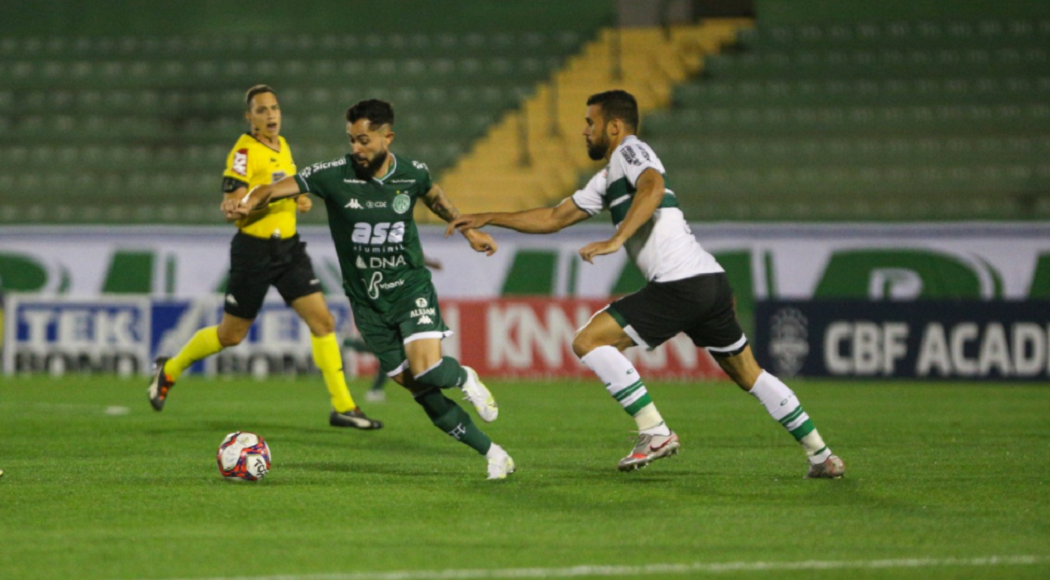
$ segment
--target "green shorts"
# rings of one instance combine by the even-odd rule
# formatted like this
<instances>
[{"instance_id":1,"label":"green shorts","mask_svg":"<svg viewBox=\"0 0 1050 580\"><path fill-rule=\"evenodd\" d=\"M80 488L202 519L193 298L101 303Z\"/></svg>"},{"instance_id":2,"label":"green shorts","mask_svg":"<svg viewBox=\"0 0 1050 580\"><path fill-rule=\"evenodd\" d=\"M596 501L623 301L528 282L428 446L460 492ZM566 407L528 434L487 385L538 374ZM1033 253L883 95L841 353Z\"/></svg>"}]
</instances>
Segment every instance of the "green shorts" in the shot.
<instances>
[{"instance_id":1,"label":"green shorts","mask_svg":"<svg viewBox=\"0 0 1050 580\"><path fill-rule=\"evenodd\" d=\"M427 285L395 305L388 312L382 313L366 304L357 304L351 301L355 324L367 346L379 360L381 371L393 377L407 368L407 361L404 345L415 340L430 338L445 338L453 333L442 320L436 292L432 284Z\"/></svg>"}]
</instances>

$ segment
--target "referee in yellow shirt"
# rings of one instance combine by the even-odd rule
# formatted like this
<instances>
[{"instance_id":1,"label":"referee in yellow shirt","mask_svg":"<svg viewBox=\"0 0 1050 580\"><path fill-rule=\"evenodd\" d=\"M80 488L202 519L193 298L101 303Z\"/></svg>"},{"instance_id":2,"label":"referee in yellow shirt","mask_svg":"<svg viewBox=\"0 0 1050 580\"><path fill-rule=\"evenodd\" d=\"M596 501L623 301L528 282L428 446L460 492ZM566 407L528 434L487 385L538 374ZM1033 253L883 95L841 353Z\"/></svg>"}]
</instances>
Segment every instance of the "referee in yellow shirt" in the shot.
<instances>
[{"instance_id":1,"label":"referee in yellow shirt","mask_svg":"<svg viewBox=\"0 0 1050 580\"><path fill-rule=\"evenodd\" d=\"M158 412L163 409L171 388L182 373L197 361L240 343L246 337L271 285L277 288L282 297L306 323L310 330L314 362L321 371L332 400L331 426L379 430L383 423L368 418L353 401L346 384L340 348L335 333L335 321L328 309L305 247L296 231L296 212L308 212L313 204L307 195L273 202L235 222L239 230L231 244L230 269L223 316L219 325L203 328L173 357L157 357L148 393L151 404ZM245 95L246 117L252 130L240 137L228 156L223 182L224 199L241 199L252 187L273 183L297 171L286 139L280 136L281 112L275 92L267 85L255 85Z\"/></svg>"}]
</instances>

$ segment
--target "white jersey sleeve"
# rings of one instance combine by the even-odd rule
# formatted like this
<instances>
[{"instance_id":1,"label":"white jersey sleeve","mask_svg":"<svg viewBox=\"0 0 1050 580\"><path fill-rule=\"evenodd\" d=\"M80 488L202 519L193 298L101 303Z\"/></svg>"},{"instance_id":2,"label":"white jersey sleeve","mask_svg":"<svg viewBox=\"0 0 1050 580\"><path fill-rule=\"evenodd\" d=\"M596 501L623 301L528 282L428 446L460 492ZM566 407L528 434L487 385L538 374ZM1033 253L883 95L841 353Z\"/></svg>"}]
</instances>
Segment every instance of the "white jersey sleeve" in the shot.
<instances>
[{"instance_id":1,"label":"white jersey sleeve","mask_svg":"<svg viewBox=\"0 0 1050 580\"><path fill-rule=\"evenodd\" d=\"M653 150L645 143L632 136L623 142L614 154L614 162L618 164L622 174L627 180L631 187L636 187L638 178L646 169L653 168L661 174L665 174L665 168Z\"/></svg>"},{"instance_id":2,"label":"white jersey sleeve","mask_svg":"<svg viewBox=\"0 0 1050 580\"><path fill-rule=\"evenodd\" d=\"M584 188L574 193L571 198L575 205L585 212L592 216L601 212L604 208L603 196L606 190L607 174L607 169L603 170L594 175Z\"/></svg>"}]
</instances>

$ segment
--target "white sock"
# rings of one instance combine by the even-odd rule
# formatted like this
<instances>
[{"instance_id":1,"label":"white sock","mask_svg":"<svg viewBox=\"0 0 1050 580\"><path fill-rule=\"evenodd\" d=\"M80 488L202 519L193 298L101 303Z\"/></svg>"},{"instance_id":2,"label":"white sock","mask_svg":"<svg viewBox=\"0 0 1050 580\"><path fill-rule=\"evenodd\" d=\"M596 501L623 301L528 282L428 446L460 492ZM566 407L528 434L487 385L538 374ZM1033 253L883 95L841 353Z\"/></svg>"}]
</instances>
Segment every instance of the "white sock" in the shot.
<instances>
[{"instance_id":1,"label":"white sock","mask_svg":"<svg viewBox=\"0 0 1050 580\"><path fill-rule=\"evenodd\" d=\"M762 403L771 417L781 423L796 439L804 448L812 463L822 463L831 453L792 390L775 376L763 370L750 392L754 396Z\"/></svg>"},{"instance_id":2,"label":"white sock","mask_svg":"<svg viewBox=\"0 0 1050 580\"><path fill-rule=\"evenodd\" d=\"M582 362L592 370L605 385L608 392L637 422L640 430L651 429L663 421L634 366L619 350L611 346L602 346L593 350L581 358Z\"/></svg>"},{"instance_id":3,"label":"white sock","mask_svg":"<svg viewBox=\"0 0 1050 580\"><path fill-rule=\"evenodd\" d=\"M493 459L507 455L506 451L500 446L493 442L485 455L487 459Z\"/></svg>"},{"instance_id":4,"label":"white sock","mask_svg":"<svg viewBox=\"0 0 1050 580\"><path fill-rule=\"evenodd\" d=\"M652 435L670 435L670 431L654 404L649 404L638 413L634 418L638 426L640 433Z\"/></svg>"}]
</instances>

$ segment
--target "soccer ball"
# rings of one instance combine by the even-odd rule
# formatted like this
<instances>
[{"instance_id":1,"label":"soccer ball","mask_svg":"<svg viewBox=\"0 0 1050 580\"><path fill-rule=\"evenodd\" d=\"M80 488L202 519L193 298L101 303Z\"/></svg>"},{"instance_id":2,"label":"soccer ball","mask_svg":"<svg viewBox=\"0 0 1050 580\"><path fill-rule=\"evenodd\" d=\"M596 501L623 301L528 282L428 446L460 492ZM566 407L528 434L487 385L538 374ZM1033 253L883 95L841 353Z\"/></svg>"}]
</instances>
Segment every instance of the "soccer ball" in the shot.
<instances>
[{"instance_id":1,"label":"soccer ball","mask_svg":"<svg viewBox=\"0 0 1050 580\"><path fill-rule=\"evenodd\" d=\"M218 448L217 461L220 472L226 479L236 481L257 481L263 477L269 472L271 464L271 453L269 447L262 437L254 433L238 431L227 435Z\"/></svg>"}]
</instances>

